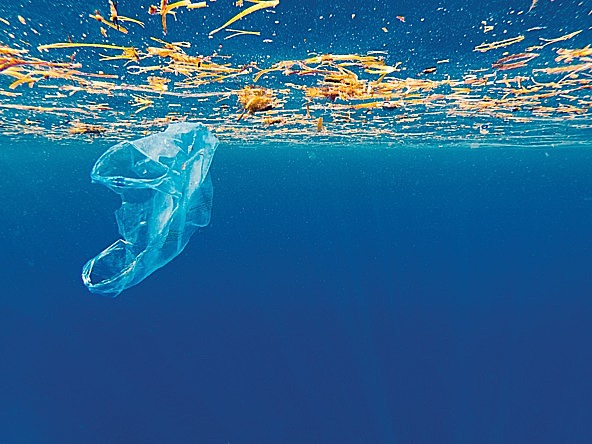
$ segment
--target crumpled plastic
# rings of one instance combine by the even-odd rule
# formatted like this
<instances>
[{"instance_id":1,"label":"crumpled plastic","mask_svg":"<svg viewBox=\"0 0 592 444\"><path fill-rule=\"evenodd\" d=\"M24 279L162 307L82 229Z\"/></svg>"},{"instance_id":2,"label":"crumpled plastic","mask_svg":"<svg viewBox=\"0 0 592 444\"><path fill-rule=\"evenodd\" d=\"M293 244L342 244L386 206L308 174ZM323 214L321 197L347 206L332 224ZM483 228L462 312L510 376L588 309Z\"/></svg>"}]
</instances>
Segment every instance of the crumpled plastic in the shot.
<instances>
[{"instance_id":1,"label":"crumpled plastic","mask_svg":"<svg viewBox=\"0 0 592 444\"><path fill-rule=\"evenodd\" d=\"M180 254L197 228L208 225L211 215L213 191L209 170L219 140L203 125L197 123L177 123L171 125L163 132L135 140L118 143L106 151L96 162L91 173L92 182L102 184L121 196L122 204L115 214L121 238L85 264L82 273L82 280L91 292L112 297L137 284Z\"/></svg>"}]
</instances>

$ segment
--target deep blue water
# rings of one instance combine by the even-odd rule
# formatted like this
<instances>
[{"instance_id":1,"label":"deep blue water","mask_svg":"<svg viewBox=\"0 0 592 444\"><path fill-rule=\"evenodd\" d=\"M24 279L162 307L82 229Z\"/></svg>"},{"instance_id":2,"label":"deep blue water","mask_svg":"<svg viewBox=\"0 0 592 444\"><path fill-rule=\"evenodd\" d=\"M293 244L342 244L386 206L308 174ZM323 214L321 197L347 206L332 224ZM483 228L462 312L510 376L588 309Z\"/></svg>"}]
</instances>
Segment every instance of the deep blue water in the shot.
<instances>
[{"instance_id":1,"label":"deep blue water","mask_svg":"<svg viewBox=\"0 0 592 444\"><path fill-rule=\"evenodd\" d=\"M3 140L0 161L3 194L0 267L0 443L508 443L584 443L592 441L592 350L592 272L592 151L587 147L537 149L483 148L412 148L368 149L361 147L304 150L281 147L242 149L221 144L212 167L215 191L212 223L195 235L181 256L115 300L89 294L79 278L82 264L118 237L112 212L120 205L115 195L88 181L88 170L107 145L55 146L39 140L18 146Z\"/></svg>"},{"instance_id":2,"label":"deep blue water","mask_svg":"<svg viewBox=\"0 0 592 444\"><path fill-rule=\"evenodd\" d=\"M592 435L592 145L530 146L469 148L438 141L439 148L418 136L392 146L255 146L243 149L235 139L221 144L213 161L214 203L211 224L198 232L178 258L115 300L90 294L80 280L81 266L118 238L114 214L120 203L116 195L89 181L91 166L110 144L101 140L61 143L39 138L10 139L4 132L4 118L27 118L66 128L65 118L1 110L0 133L0 444L194 444L358 444L591 443ZM580 29L582 33L557 47L582 48L591 43L589 0L541 0L529 14L530 0L494 0L321 2L284 0L271 12L254 14L235 27L261 31L261 38L209 39L207 32L239 11L232 2L219 0L204 11L179 11L176 23L171 17L166 41L191 41L191 53L233 55L232 64L256 61L262 68L287 58L302 59L311 53L358 53L384 50L387 64L403 63L400 77L414 76L443 58L451 61L438 66L437 78L460 78L474 68L490 67L506 49L480 54L472 50L479 44L525 34L524 43L506 48L510 54ZM88 14L97 9L107 16L108 4L103 0L84 2L34 0L2 3L0 16L11 24L0 23L0 44L29 49L37 58L36 45L69 40L147 47L152 36L163 38L158 18L145 13L149 3L119 0L120 13L145 20L146 28L131 25L127 37L110 31L106 40ZM98 60L97 51L77 50L75 59L88 71L118 72L123 82L138 82L119 61L110 66ZM20 86L21 97L2 96L2 103L44 104L45 89ZM543 120L531 126L515 123L515 134L548 136L553 127ZM96 97L90 101L107 101L125 116L133 112L128 97ZM555 66L556 47L549 45L536 61L538 67ZM479 118L467 121L467 147L476 136ZM585 142L590 120L581 119L582 133L563 132ZM56 50L42 56L66 60L72 52ZM164 117L156 106L137 118ZM5 90L13 79L2 75L0 87ZM485 35L482 20L496 28ZM65 100L85 102L79 93Z\"/></svg>"}]
</instances>

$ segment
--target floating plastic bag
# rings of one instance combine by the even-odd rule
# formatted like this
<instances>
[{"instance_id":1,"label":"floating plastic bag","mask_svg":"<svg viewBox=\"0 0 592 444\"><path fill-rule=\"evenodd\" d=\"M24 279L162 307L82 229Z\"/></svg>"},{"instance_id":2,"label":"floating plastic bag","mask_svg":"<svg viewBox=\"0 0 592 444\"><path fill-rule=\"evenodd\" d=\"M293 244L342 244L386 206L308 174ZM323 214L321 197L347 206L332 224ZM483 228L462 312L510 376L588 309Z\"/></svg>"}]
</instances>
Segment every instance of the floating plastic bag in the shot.
<instances>
[{"instance_id":1,"label":"floating plastic bag","mask_svg":"<svg viewBox=\"0 0 592 444\"><path fill-rule=\"evenodd\" d=\"M82 280L90 291L115 298L124 290L135 285L180 254L197 228L205 226L210 222L213 191L212 183L208 172L218 141L203 124L179 123L171 125L163 132L129 142L122 142L110 148L97 161L91 173L92 181L103 184L122 196L122 206L115 212L121 238L83 266Z\"/></svg>"}]
</instances>

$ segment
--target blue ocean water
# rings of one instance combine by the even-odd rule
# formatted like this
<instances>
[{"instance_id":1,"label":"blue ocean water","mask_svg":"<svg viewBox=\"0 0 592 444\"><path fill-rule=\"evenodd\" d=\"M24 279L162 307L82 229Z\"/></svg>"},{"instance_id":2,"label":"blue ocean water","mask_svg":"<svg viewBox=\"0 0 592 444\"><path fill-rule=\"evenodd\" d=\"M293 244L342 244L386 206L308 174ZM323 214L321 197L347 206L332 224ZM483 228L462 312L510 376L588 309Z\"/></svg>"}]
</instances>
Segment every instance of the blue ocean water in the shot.
<instances>
[{"instance_id":1,"label":"blue ocean water","mask_svg":"<svg viewBox=\"0 0 592 444\"><path fill-rule=\"evenodd\" d=\"M332 144L242 143L223 138L211 168L215 198L211 222L194 236L181 256L114 300L90 294L80 280L81 265L119 237L113 214L120 204L118 196L90 182L89 173L96 159L113 143L100 137L54 141L43 137L5 135L0 124L0 186L0 444L143 443L252 444L353 443L587 443L592 441L592 298L592 144L578 133L536 143L445 143L425 137L386 143ZM586 2L540 0L530 16L510 12L528 9L531 0L510 6L506 1L392 2L279 3L275 15L259 16L261 30L271 30L277 16L285 32L275 31L272 58L302 57L305 52L348 52L387 49L416 73L440 58L451 57L451 71L486 56L471 52L483 39L479 21L518 17L508 25L511 32L539 25L550 27L548 37L565 34L590 22ZM86 14L107 4L95 1L82 11L68 2L54 2L61 15L52 16L42 43L88 33ZM3 18L27 12L27 19L47 22L46 6L36 2L2 6ZM263 49L236 38L223 43L228 52L265 58ZM176 41L186 36L188 11L181 11L167 36ZM395 34L396 15L406 16L405 23L425 31ZM376 21L376 29L351 26L352 10L360 19ZM206 54L220 43L203 38ZM308 36L295 43L296 28ZM2 43L14 42L4 32Z\"/></svg>"},{"instance_id":2,"label":"blue ocean water","mask_svg":"<svg viewBox=\"0 0 592 444\"><path fill-rule=\"evenodd\" d=\"M551 151L522 149L322 149L308 150L219 148L213 167L215 202L211 225L197 234L181 256L115 301L90 295L79 280L80 265L116 236L114 224L108 223L118 202L106 191L88 183L87 171L103 147L100 143L58 151L50 144L2 147L3 197L1 330L1 440L8 443L125 442L273 443L281 442L587 442L592 435L589 419L592 359L588 341L592 334L589 261L592 253L592 150L579 147Z\"/></svg>"}]
</instances>

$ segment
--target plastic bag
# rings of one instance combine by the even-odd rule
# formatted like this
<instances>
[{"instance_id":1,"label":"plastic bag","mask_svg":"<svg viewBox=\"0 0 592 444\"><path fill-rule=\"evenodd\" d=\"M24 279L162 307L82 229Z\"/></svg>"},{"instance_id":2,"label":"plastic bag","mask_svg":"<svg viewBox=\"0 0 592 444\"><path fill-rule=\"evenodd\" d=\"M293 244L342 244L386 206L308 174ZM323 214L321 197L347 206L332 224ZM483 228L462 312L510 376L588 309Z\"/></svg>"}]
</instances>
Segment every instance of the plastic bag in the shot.
<instances>
[{"instance_id":1,"label":"plastic bag","mask_svg":"<svg viewBox=\"0 0 592 444\"><path fill-rule=\"evenodd\" d=\"M82 273L83 281L90 291L115 298L124 290L137 284L180 254L197 228L205 226L210 222L213 192L209 169L218 141L203 124L178 123L171 125L163 132L129 142L122 142L110 148L96 162L91 173L92 181L104 185L122 196L122 205L115 213L121 238L84 265Z\"/></svg>"}]
</instances>

